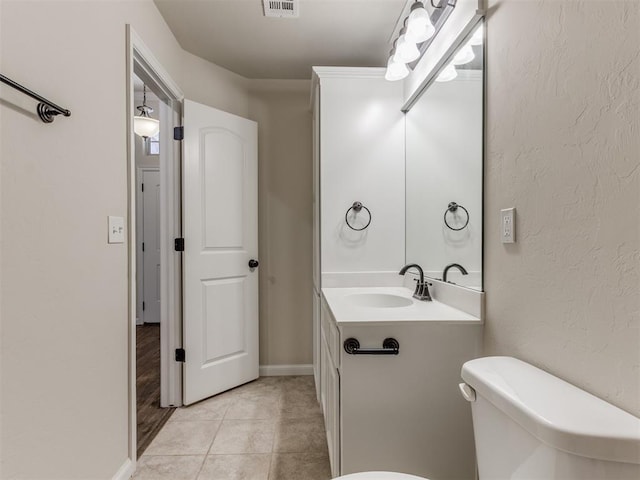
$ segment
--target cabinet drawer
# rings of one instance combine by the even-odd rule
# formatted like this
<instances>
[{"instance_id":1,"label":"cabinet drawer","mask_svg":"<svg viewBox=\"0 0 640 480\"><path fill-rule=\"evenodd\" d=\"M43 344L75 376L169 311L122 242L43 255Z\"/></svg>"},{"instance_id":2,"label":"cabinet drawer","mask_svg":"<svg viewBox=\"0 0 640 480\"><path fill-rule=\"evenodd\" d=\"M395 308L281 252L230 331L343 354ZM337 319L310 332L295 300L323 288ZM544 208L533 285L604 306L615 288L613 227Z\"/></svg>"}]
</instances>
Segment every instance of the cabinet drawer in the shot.
<instances>
[{"instance_id":1,"label":"cabinet drawer","mask_svg":"<svg viewBox=\"0 0 640 480\"><path fill-rule=\"evenodd\" d=\"M324 298L322 300L321 323L321 327L329 349L330 356L336 368L340 369L340 335L337 327Z\"/></svg>"}]
</instances>

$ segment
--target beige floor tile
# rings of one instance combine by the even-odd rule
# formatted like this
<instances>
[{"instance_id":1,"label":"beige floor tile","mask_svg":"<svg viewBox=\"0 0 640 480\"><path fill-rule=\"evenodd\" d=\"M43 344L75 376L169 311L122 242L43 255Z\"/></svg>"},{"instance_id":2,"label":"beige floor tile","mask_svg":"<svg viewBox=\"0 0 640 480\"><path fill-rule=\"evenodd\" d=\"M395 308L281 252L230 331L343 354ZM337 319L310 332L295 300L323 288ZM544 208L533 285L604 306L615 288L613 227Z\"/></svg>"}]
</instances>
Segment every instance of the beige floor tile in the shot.
<instances>
[{"instance_id":1,"label":"beige floor tile","mask_svg":"<svg viewBox=\"0 0 640 480\"><path fill-rule=\"evenodd\" d=\"M274 377L280 379L280 382L283 388L288 389L293 389L306 391L311 392L315 392L315 387L314 378L311 374L307 376L290 376Z\"/></svg>"},{"instance_id":2,"label":"beige floor tile","mask_svg":"<svg viewBox=\"0 0 640 480\"><path fill-rule=\"evenodd\" d=\"M327 453L294 453L292 454L275 454L272 456L269 480L327 480L331 478L329 459Z\"/></svg>"},{"instance_id":3,"label":"beige floor tile","mask_svg":"<svg viewBox=\"0 0 640 480\"><path fill-rule=\"evenodd\" d=\"M225 415L225 419L235 419L239 420L258 419L272 419L280 415L280 404L279 397L274 397L268 394L261 394L249 397L244 397L240 396L235 398L230 405Z\"/></svg>"},{"instance_id":4,"label":"beige floor tile","mask_svg":"<svg viewBox=\"0 0 640 480\"><path fill-rule=\"evenodd\" d=\"M271 454L240 454L238 455L209 455L206 459L203 467L198 477L198 480L268 480Z\"/></svg>"},{"instance_id":5,"label":"beige floor tile","mask_svg":"<svg viewBox=\"0 0 640 480\"><path fill-rule=\"evenodd\" d=\"M148 456L144 455L138 459L136 472L132 480L195 480L205 459L205 455L191 456Z\"/></svg>"},{"instance_id":6,"label":"beige floor tile","mask_svg":"<svg viewBox=\"0 0 640 480\"><path fill-rule=\"evenodd\" d=\"M313 417L321 414L321 409L316 397L315 392L309 392L308 389L302 391L296 390L283 392L280 403L280 416L284 418L302 418Z\"/></svg>"},{"instance_id":7,"label":"beige floor tile","mask_svg":"<svg viewBox=\"0 0 640 480\"><path fill-rule=\"evenodd\" d=\"M266 382L260 379L236 388L228 392L235 397L250 398L258 398L275 400L279 400L282 389L282 385L278 382Z\"/></svg>"},{"instance_id":8,"label":"beige floor tile","mask_svg":"<svg viewBox=\"0 0 640 480\"><path fill-rule=\"evenodd\" d=\"M266 420L230 420L224 419L211 448L209 454L231 454L254 453L268 453L272 452L275 429L275 425L274 421Z\"/></svg>"},{"instance_id":9,"label":"beige floor tile","mask_svg":"<svg viewBox=\"0 0 640 480\"><path fill-rule=\"evenodd\" d=\"M207 454L220 425L220 421L180 421L178 422L168 422L162 429L146 450L144 455L190 455Z\"/></svg>"},{"instance_id":10,"label":"beige floor tile","mask_svg":"<svg viewBox=\"0 0 640 480\"><path fill-rule=\"evenodd\" d=\"M316 416L311 418L291 419L281 419L276 425L273 451L279 453L297 453L310 452L323 453L327 451L326 435L323 420L321 416Z\"/></svg>"},{"instance_id":11,"label":"beige floor tile","mask_svg":"<svg viewBox=\"0 0 640 480\"><path fill-rule=\"evenodd\" d=\"M210 398L189 406L176 409L171 417L168 421L196 421L219 420L223 419L233 397L223 394L216 396Z\"/></svg>"}]
</instances>

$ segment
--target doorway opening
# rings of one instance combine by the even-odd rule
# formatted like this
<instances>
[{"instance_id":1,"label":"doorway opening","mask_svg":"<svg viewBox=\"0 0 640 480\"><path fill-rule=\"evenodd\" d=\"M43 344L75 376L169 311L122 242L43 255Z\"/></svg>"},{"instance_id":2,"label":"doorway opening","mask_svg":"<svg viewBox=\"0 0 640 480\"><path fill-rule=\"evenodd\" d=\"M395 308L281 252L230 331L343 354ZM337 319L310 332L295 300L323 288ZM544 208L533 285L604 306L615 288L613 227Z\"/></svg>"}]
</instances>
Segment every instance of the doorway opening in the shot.
<instances>
[{"instance_id":1,"label":"doorway opening","mask_svg":"<svg viewBox=\"0 0 640 480\"><path fill-rule=\"evenodd\" d=\"M141 455L171 415L174 409L161 407L161 273L162 269L161 254L161 227L160 223L161 211L160 138L166 134L166 128L151 135L140 136L136 134L134 138L135 144L136 190L135 199L136 221L136 283L137 287L136 312L136 406L137 428L137 457ZM157 119L161 111L169 108L134 72L134 105L146 105L149 117Z\"/></svg>"},{"instance_id":2,"label":"doorway opening","mask_svg":"<svg viewBox=\"0 0 640 480\"><path fill-rule=\"evenodd\" d=\"M174 127L181 124L183 94L134 31L127 25L127 43L129 47L127 84L128 98L128 125L129 219L128 224L129 244L129 458L134 469L137 458L151 442L176 407L182 405L182 365L175 361L173 352L182 346L181 263L180 253L174 250L174 239L181 237L181 202L180 181L181 144L174 140ZM146 89L146 106L153 109L149 116L159 121L159 132L144 138L134 133L134 116L141 113L135 108L142 104Z\"/></svg>"}]
</instances>

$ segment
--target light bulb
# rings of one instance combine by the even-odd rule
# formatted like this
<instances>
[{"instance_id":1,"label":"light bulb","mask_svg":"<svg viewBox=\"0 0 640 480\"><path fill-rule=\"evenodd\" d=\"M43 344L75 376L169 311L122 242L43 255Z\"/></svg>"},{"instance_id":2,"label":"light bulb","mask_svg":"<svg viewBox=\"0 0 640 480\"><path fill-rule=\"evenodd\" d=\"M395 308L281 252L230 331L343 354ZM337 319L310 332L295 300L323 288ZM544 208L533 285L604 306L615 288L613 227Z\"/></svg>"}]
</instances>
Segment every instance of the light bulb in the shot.
<instances>
[{"instance_id":1,"label":"light bulb","mask_svg":"<svg viewBox=\"0 0 640 480\"><path fill-rule=\"evenodd\" d=\"M147 116L134 116L134 133L144 138L149 137L153 137L158 133L160 128L158 120L151 118Z\"/></svg>"},{"instance_id":2,"label":"light bulb","mask_svg":"<svg viewBox=\"0 0 640 480\"><path fill-rule=\"evenodd\" d=\"M408 76L409 70L406 64L399 62L395 61L393 51L388 61L387 68L385 75L385 79L389 81L395 81L400 80Z\"/></svg>"},{"instance_id":3,"label":"light bulb","mask_svg":"<svg viewBox=\"0 0 640 480\"><path fill-rule=\"evenodd\" d=\"M469 42L469 45L476 46L482 45L483 43L483 33L484 29L482 24L480 24L474 33Z\"/></svg>"},{"instance_id":4,"label":"light bulb","mask_svg":"<svg viewBox=\"0 0 640 480\"><path fill-rule=\"evenodd\" d=\"M440 82L447 82L452 80L456 78L457 76L457 71L454 66L455 65L449 64L444 68L435 80L435 81Z\"/></svg>"},{"instance_id":5,"label":"light bulb","mask_svg":"<svg viewBox=\"0 0 640 480\"><path fill-rule=\"evenodd\" d=\"M462 65L471 62L475 57L473 50L469 44L465 45L457 52L452 61L453 65Z\"/></svg>"},{"instance_id":6,"label":"light bulb","mask_svg":"<svg viewBox=\"0 0 640 480\"><path fill-rule=\"evenodd\" d=\"M429 14L421 2L415 2L411 8L411 12L407 20L406 33L406 38L416 43L421 43L432 37L435 33L435 28L432 23Z\"/></svg>"},{"instance_id":7,"label":"light bulb","mask_svg":"<svg viewBox=\"0 0 640 480\"><path fill-rule=\"evenodd\" d=\"M395 49L396 51L395 56L394 54L395 61L402 63L409 63L417 59L421 55L416 45L416 43L407 38L405 34L407 29L403 28L400 32L400 36L397 41Z\"/></svg>"}]
</instances>

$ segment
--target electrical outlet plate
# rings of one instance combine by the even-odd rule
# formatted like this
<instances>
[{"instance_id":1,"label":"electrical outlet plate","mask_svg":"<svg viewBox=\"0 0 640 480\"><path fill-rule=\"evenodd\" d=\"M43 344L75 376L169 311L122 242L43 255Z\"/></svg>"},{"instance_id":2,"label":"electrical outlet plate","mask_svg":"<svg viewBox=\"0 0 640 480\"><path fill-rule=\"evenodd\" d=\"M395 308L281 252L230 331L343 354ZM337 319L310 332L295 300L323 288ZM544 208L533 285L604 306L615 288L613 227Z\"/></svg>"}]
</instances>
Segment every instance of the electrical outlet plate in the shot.
<instances>
[{"instance_id":1,"label":"electrical outlet plate","mask_svg":"<svg viewBox=\"0 0 640 480\"><path fill-rule=\"evenodd\" d=\"M500 225L501 231L501 239L502 243L515 243L515 208L514 207L510 208L501 210L501 221Z\"/></svg>"}]
</instances>

